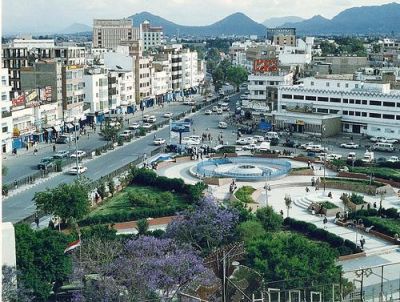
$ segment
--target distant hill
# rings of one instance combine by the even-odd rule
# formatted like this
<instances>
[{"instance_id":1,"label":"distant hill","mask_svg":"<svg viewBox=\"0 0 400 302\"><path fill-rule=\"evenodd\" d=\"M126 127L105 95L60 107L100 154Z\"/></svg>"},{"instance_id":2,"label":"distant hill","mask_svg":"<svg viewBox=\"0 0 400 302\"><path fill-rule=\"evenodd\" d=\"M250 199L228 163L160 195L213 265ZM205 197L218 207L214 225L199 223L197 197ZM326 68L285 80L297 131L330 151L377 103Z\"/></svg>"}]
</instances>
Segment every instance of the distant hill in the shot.
<instances>
[{"instance_id":1,"label":"distant hill","mask_svg":"<svg viewBox=\"0 0 400 302\"><path fill-rule=\"evenodd\" d=\"M127 17L133 20L134 26L139 26L139 24L148 19L153 26L162 26L166 35L171 36L179 34L181 36L209 36L232 35L251 35L266 36L266 30L265 26L254 21L243 13L234 13L221 20L210 25L202 26L186 26L177 24L158 16L152 14L148 12L143 12Z\"/></svg>"},{"instance_id":2,"label":"distant hill","mask_svg":"<svg viewBox=\"0 0 400 302\"><path fill-rule=\"evenodd\" d=\"M303 34L382 34L394 32L396 33L400 32L400 4L396 3L390 3L378 6L372 6L354 7L343 11L330 20L319 16L315 16L310 19L299 22L294 22L286 23L281 27L296 27L298 33Z\"/></svg>"},{"instance_id":3,"label":"distant hill","mask_svg":"<svg viewBox=\"0 0 400 302\"><path fill-rule=\"evenodd\" d=\"M92 31L92 27L85 24L79 23L74 23L69 26L58 32L56 33L63 34L69 34L85 32L90 32Z\"/></svg>"},{"instance_id":4,"label":"distant hill","mask_svg":"<svg viewBox=\"0 0 400 302\"><path fill-rule=\"evenodd\" d=\"M262 24L268 28L273 28L281 26L285 24L286 23L291 23L300 22L304 20L303 18L295 16L289 16L285 17L272 17L265 20Z\"/></svg>"}]
</instances>

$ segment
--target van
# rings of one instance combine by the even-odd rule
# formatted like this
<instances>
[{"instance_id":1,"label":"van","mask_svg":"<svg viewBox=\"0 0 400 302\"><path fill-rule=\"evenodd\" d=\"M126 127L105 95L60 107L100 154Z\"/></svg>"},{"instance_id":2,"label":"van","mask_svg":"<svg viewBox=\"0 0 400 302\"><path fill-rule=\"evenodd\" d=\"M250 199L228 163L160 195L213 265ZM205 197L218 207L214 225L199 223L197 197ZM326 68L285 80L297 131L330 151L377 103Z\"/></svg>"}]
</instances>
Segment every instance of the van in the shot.
<instances>
[{"instance_id":1,"label":"van","mask_svg":"<svg viewBox=\"0 0 400 302\"><path fill-rule=\"evenodd\" d=\"M267 139L271 139L276 138L274 139L279 139L279 136L277 132L267 132L265 136Z\"/></svg>"},{"instance_id":2,"label":"van","mask_svg":"<svg viewBox=\"0 0 400 302\"><path fill-rule=\"evenodd\" d=\"M262 151L266 151L270 150L270 142L262 142L259 147L258 150Z\"/></svg>"},{"instance_id":3,"label":"van","mask_svg":"<svg viewBox=\"0 0 400 302\"><path fill-rule=\"evenodd\" d=\"M372 150L377 151L381 151L392 152L394 151L394 147L392 143L384 143L380 142L378 143L377 143L372 146Z\"/></svg>"}]
</instances>

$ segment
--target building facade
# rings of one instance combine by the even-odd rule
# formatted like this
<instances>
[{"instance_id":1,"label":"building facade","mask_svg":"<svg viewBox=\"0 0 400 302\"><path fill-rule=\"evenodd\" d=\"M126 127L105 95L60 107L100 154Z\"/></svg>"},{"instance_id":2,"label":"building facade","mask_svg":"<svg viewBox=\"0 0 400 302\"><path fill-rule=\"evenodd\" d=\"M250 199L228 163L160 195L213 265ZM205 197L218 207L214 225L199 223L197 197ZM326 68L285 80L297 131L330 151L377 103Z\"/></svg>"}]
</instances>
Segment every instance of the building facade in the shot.
<instances>
[{"instance_id":1,"label":"building facade","mask_svg":"<svg viewBox=\"0 0 400 302\"><path fill-rule=\"evenodd\" d=\"M116 49L120 45L121 41L138 40L140 36L139 33L139 28L133 28L131 19L94 19L93 24L93 48L101 48Z\"/></svg>"},{"instance_id":2,"label":"building facade","mask_svg":"<svg viewBox=\"0 0 400 302\"><path fill-rule=\"evenodd\" d=\"M145 20L144 22L140 24L140 37L143 41L144 46L144 50L146 50L157 47L161 46L163 42L163 31L162 27L158 27L152 26L148 20Z\"/></svg>"},{"instance_id":3,"label":"building facade","mask_svg":"<svg viewBox=\"0 0 400 302\"><path fill-rule=\"evenodd\" d=\"M13 131L12 116L11 107L12 109L12 104L10 99L10 95L11 87L9 84L9 77L7 69L0 69L1 83L0 91L1 95L1 117L2 115L1 122L1 132L2 152L7 153L12 151L12 137Z\"/></svg>"}]
</instances>

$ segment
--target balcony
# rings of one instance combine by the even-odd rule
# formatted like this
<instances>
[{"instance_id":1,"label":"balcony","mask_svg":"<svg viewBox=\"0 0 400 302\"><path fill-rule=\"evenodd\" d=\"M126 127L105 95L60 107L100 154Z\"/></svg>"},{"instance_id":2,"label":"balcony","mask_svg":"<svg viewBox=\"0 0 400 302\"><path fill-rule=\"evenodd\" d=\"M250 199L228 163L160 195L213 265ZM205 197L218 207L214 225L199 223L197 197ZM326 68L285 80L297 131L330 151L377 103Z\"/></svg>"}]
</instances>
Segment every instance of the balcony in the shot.
<instances>
[{"instance_id":1,"label":"balcony","mask_svg":"<svg viewBox=\"0 0 400 302\"><path fill-rule=\"evenodd\" d=\"M2 118L5 118L13 116L12 115L11 111L2 111Z\"/></svg>"}]
</instances>

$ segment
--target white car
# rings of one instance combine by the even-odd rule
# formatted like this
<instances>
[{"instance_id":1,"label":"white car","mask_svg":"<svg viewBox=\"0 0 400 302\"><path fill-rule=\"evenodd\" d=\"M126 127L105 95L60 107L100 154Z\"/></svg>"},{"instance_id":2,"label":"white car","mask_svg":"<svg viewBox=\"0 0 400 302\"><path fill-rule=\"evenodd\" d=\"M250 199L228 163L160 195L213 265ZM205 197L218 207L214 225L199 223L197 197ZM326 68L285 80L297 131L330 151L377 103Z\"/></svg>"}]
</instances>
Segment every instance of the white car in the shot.
<instances>
[{"instance_id":1,"label":"white car","mask_svg":"<svg viewBox=\"0 0 400 302\"><path fill-rule=\"evenodd\" d=\"M253 144L246 145L242 148L245 150L251 150L251 151L259 149L260 147L259 145L252 143Z\"/></svg>"},{"instance_id":2,"label":"white car","mask_svg":"<svg viewBox=\"0 0 400 302\"><path fill-rule=\"evenodd\" d=\"M147 121L150 116L146 114L144 115L143 116L143 121L147 122Z\"/></svg>"},{"instance_id":3,"label":"white car","mask_svg":"<svg viewBox=\"0 0 400 302\"><path fill-rule=\"evenodd\" d=\"M392 139L386 138L388 139L384 139L386 140L382 142L394 144L398 142L398 140L396 139Z\"/></svg>"},{"instance_id":4,"label":"white car","mask_svg":"<svg viewBox=\"0 0 400 302\"><path fill-rule=\"evenodd\" d=\"M157 138L153 141L154 145L162 145L166 143L166 140L162 138Z\"/></svg>"},{"instance_id":5,"label":"white car","mask_svg":"<svg viewBox=\"0 0 400 302\"><path fill-rule=\"evenodd\" d=\"M166 118L171 118L173 115L173 113L169 112L165 113L164 113L163 117Z\"/></svg>"},{"instance_id":6,"label":"white car","mask_svg":"<svg viewBox=\"0 0 400 302\"><path fill-rule=\"evenodd\" d=\"M324 149L321 145L317 145L311 144L306 147L306 151L311 152L323 152L324 150Z\"/></svg>"},{"instance_id":7,"label":"white car","mask_svg":"<svg viewBox=\"0 0 400 302\"><path fill-rule=\"evenodd\" d=\"M245 145L254 144L255 142L253 138L251 137L243 137L236 141L236 144L241 145Z\"/></svg>"},{"instance_id":8,"label":"white car","mask_svg":"<svg viewBox=\"0 0 400 302\"><path fill-rule=\"evenodd\" d=\"M353 142L349 142L351 143L344 143L340 144L340 147L348 149L358 149L360 146L357 144Z\"/></svg>"},{"instance_id":9,"label":"white car","mask_svg":"<svg viewBox=\"0 0 400 302\"><path fill-rule=\"evenodd\" d=\"M70 169L68 173L74 175L82 174L83 173L87 171L87 167L79 165L77 166L75 166Z\"/></svg>"},{"instance_id":10,"label":"white car","mask_svg":"<svg viewBox=\"0 0 400 302\"><path fill-rule=\"evenodd\" d=\"M308 149L306 148L310 145L314 145L314 143L313 142L310 142L302 144L300 146L301 149Z\"/></svg>"},{"instance_id":11,"label":"white car","mask_svg":"<svg viewBox=\"0 0 400 302\"><path fill-rule=\"evenodd\" d=\"M134 134L130 131L132 130L124 130L123 132L119 134L119 136L125 139L127 139L133 135Z\"/></svg>"},{"instance_id":12,"label":"white car","mask_svg":"<svg viewBox=\"0 0 400 302\"><path fill-rule=\"evenodd\" d=\"M153 114L152 116L150 116L147 120L148 123L155 123L156 122L156 118Z\"/></svg>"},{"instance_id":13,"label":"white car","mask_svg":"<svg viewBox=\"0 0 400 302\"><path fill-rule=\"evenodd\" d=\"M329 161L336 160L340 160L342 157L342 155L336 154L329 154L326 156L326 160Z\"/></svg>"},{"instance_id":14,"label":"white car","mask_svg":"<svg viewBox=\"0 0 400 302\"><path fill-rule=\"evenodd\" d=\"M129 127L130 130L135 130L139 128L140 126L140 124L136 122L134 123L132 123Z\"/></svg>"},{"instance_id":15,"label":"white car","mask_svg":"<svg viewBox=\"0 0 400 302\"><path fill-rule=\"evenodd\" d=\"M81 150L78 150L74 152L69 156L72 158L81 158L85 156L86 156L86 152Z\"/></svg>"},{"instance_id":16,"label":"white car","mask_svg":"<svg viewBox=\"0 0 400 302\"><path fill-rule=\"evenodd\" d=\"M212 111L211 110L207 110L203 113L205 113L205 115L211 115L212 113Z\"/></svg>"},{"instance_id":17,"label":"white car","mask_svg":"<svg viewBox=\"0 0 400 302\"><path fill-rule=\"evenodd\" d=\"M218 111L218 107L217 106L213 106L212 108L212 112L217 112Z\"/></svg>"},{"instance_id":18,"label":"white car","mask_svg":"<svg viewBox=\"0 0 400 302\"><path fill-rule=\"evenodd\" d=\"M223 121L219 122L218 127L218 128L222 129L226 129L227 127L227 123L225 122L221 122Z\"/></svg>"},{"instance_id":19,"label":"white car","mask_svg":"<svg viewBox=\"0 0 400 302\"><path fill-rule=\"evenodd\" d=\"M141 126L145 129L150 129L152 126L153 125L149 123L145 123Z\"/></svg>"},{"instance_id":20,"label":"white car","mask_svg":"<svg viewBox=\"0 0 400 302\"><path fill-rule=\"evenodd\" d=\"M185 137L183 138L182 139L182 144L185 145L199 145L200 143L200 141L194 140L189 137Z\"/></svg>"},{"instance_id":21,"label":"white car","mask_svg":"<svg viewBox=\"0 0 400 302\"><path fill-rule=\"evenodd\" d=\"M256 140L258 142L264 142L264 137L259 135L255 135L254 137L253 135L254 140Z\"/></svg>"},{"instance_id":22,"label":"white car","mask_svg":"<svg viewBox=\"0 0 400 302\"><path fill-rule=\"evenodd\" d=\"M400 160L398 156L392 156L386 161L390 162L395 163L400 161Z\"/></svg>"},{"instance_id":23,"label":"white car","mask_svg":"<svg viewBox=\"0 0 400 302\"><path fill-rule=\"evenodd\" d=\"M217 109L217 114L220 115L224 114L223 113L223 110L220 108Z\"/></svg>"}]
</instances>

